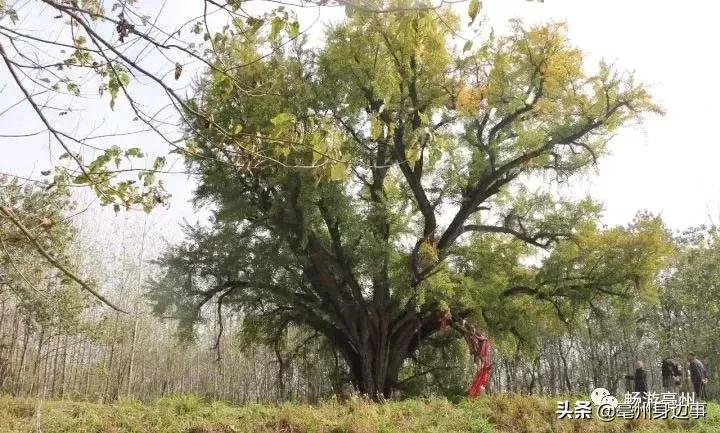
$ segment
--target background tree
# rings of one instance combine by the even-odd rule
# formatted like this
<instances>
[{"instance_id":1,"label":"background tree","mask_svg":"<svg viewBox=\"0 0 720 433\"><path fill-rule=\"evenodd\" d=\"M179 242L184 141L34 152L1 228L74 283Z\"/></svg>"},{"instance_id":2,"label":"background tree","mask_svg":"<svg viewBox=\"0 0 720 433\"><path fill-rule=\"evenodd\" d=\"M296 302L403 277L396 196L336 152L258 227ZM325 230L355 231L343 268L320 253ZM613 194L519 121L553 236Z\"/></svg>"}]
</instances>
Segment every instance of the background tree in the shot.
<instances>
[{"instance_id":1,"label":"background tree","mask_svg":"<svg viewBox=\"0 0 720 433\"><path fill-rule=\"evenodd\" d=\"M717 326L720 316L716 303L708 301L718 299L720 261L717 227L695 227L678 234L676 240L679 252L676 259L666 271L659 306L650 320L657 322L657 338L663 355L684 359L688 352L694 351L702 361L712 371L716 369L718 358Z\"/></svg>"},{"instance_id":2,"label":"background tree","mask_svg":"<svg viewBox=\"0 0 720 433\"><path fill-rule=\"evenodd\" d=\"M10 294L30 313L40 316L51 316L56 315L48 310L59 307L52 297L73 296L77 288L71 286L74 282L61 273L38 252L38 247L55 260L67 262L69 248L75 231L63 216L71 207L67 189L48 192L34 185L24 185L15 180L0 176L0 204L2 208L2 217L0 217L0 247L2 254L0 286L3 292ZM29 231L37 246L28 240L23 230ZM66 306L72 309L71 305L77 303L70 301Z\"/></svg>"},{"instance_id":3,"label":"background tree","mask_svg":"<svg viewBox=\"0 0 720 433\"><path fill-rule=\"evenodd\" d=\"M12 337L8 344L0 338L0 388L17 385L28 364L25 357L28 347L28 339L21 341L18 337L18 327L46 329L77 330L80 326L80 318L85 302L77 284L49 261L54 261L63 267L69 263L68 254L75 231L65 218L65 214L71 207L67 189L59 189L49 192L33 185L22 185L16 179L0 178L0 325L6 325L13 309L15 313L12 329ZM31 370L32 378L28 385L31 390L38 391L40 379L36 363ZM45 341L42 335L37 344L42 351ZM19 363L15 361L14 355L21 352L20 346L22 350ZM2 337L11 329L3 327Z\"/></svg>"},{"instance_id":4,"label":"background tree","mask_svg":"<svg viewBox=\"0 0 720 433\"><path fill-rule=\"evenodd\" d=\"M168 271L154 283L155 310L186 318L188 325L201 318L201 307L215 300L219 315L225 306L237 311L272 345L289 325L320 334L344 360L355 388L371 396L388 395L398 386L405 362L437 333L440 316L449 313L457 320L469 319L490 328L517 312L514 298L523 295L559 303L582 301L644 289L659 270L664 249L656 225L640 221L635 228L603 230L595 224L600 208L589 199L574 201L553 192L553 186L592 166L606 151L607 141L622 125L639 120L644 112L660 112L642 86L603 63L592 73L584 72L581 53L568 43L562 24L527 28L516 22L507 36L488 38L482 46L456 54L454 32L458 19L447 11L399 10L381 15L353 9L347 22L329 29L325 47L311 51L300 41L280 50L268 50L278 43L274 34L242 31L228 41L217 63L243 66L263 52L274 53L239 70L231 80L211 69L187 115L200 112L188 133L194 138L183 151L190 169L199 177L197 200L218 208L210 229L193 229L192 240L171 250L160 260ZM235 134L231 139L208 127L207 117ZM465 269L480 265L472 279ZM261 95L237 89L256 88Z\"/></svg>"}]
</instances>

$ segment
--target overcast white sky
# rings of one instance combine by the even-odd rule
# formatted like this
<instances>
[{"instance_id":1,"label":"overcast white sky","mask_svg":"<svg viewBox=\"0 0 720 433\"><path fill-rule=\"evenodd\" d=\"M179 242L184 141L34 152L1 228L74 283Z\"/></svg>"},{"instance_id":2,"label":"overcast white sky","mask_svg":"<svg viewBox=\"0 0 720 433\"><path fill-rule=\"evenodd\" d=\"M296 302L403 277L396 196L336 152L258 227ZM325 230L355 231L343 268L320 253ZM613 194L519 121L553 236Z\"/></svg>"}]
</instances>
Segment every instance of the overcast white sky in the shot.
<instances>
[{"instance_id":1,"label":"overcast white sky","mask_svg":"<svg viewBox=\"0 0 720 433\"><path fill-rule=\"evenodd\" d=\"M679 2L596 0L547 0L543 3L520 0L484 0L482 10L489 23L501 31L510 18L518 17L531 24L559 19L568 23L571 40L591 59L605 58L623 69L635 71L638 79L648 84L656 98L668 112L665 117L648 119L643 128L623 131L611 144L612 155L600 161L598 174L575 185L577 194L587 192L605 203L605 221L610 224L626 224L641 208L659 213L670 226L677 229L709 222L709 214L717 221L720 214L719 174L716 168L720 154L714 128L720 120L720 87L716 83L718 72L717 45L720 35L717 19L720 7L716 2L699 1ZM28 139L0 138L0 172L35 177L53 162L48 153L48 136L42 134ZM183 218L194 219L192 207L187 203L192 186L185 177L175 175L166 179L173 198L170 210L157 212L152 219L174 237L176 223ZM63 120L68 128L91 121L106 131L122 131L127 118L119 114L114 117L92 118L107 107L105 100L101 107L90 104ZM22 133L42 129L29 107L24 103L0 117L0 134ZM195 0L170 0L161 21L168 24L184 21L192 12L190 6ZM20 98L4 67L0 67L0 89L7 87L0 95L0 113ZM158 155L168 148L151 134L121 139L118 144L151 148ZM337 8L322 11L321 22L341 20L344 12ZM308 10L301 18L301 26L309 25L316 13ZM144 0L140 6L151 10L159 4L159 0ZM318 24L311 35L319 40L323 26Z\"/></svg>"}]
</instances>

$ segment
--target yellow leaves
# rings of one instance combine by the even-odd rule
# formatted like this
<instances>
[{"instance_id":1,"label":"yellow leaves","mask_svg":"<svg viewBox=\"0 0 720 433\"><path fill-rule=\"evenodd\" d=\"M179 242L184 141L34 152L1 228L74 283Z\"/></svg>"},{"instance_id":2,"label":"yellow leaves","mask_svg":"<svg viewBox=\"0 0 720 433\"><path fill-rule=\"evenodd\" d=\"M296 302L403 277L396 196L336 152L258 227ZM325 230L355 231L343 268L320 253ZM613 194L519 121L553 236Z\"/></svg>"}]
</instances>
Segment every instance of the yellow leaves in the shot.
<instances>
[{"instance_id":1,"label":"yellow leaves","mask_svg":"<svg viewBox=\"0 0 720 433\"><path fill-rule=\"evenodd\" d=\"M550 100L560 100L572 97L583 85L586 78L582 68L582 53L568 42L565 24L552 24L526 28L518 21L513 21L512 26L512 33L499 39L490 50L487 62L489 69L486 82L485 97L489 105L502 105L522 103L528 103L530 99L540 92Z\"/></svg>"},{"instance_id":2,"label":"yellow leaves","mask_svg":"<svg viewBox=\"0 0 720 433\"><path fill-rule=\"evenodd\" d=\"M326 137L327 135L325 131L317 131L311 135L310 141L310 145L312 150L312 164L314 165L319 164L324 157L328 149Z\"/></svg>"},{"instance_id":3,"label":"yellow leaves","mask_svg":"<svg viewBox=\"0 0 720 433\"><path fill-rule=\"evenodd\" d=\"M480 111L481 104L484 98L484 87L480 86L465 86L460 89L457 98L457 108L461 113L471 115L476 114Z\"/></svg>"},{"instance_id":4,"label":"yellow leaves","mask_svg":"<svg viewBox=\"0 0 720 433\"><path fill-rule=\"evenodd\" d=\"M324 129L314 133L311 140L312 154L312 163L315 167L314 174L317 180L326 179L332 181L341 181L346 178L349 167L347 162L342 159L343 155L339 147L341 141L335 130L328 130Z\"/></svg>"},{"instance_id":5,"label":"yellow leaves","mask_svg":"<svg viewBox=\"0 0 720 433\"><path fill-rule=\"evenodd\" d=\"M99 0L84 0L80 2L82 10L89 12L92 20L97 20L100 16L104 15L104 8L102 2Z\"/></svg>"},{"instance_id":6,"label":"yellow leaves","mask_svg":"<svg viewBox=\"0 0 720 433\"><path fill-rule=\"evenodd\" d=\"M547 137L547 133L540 129L530 129L520 133L517 140L518 145L521 149L526 150L535 149L541 146L546 141Z\"/></svg>"},{"instance_id":7,"label":"yellow leaves","mask_svg":"<svg viewBox=\"0 0 720 433\"><path fill-rule=\"evenodd\" d=\"M417 140L413 140L407 147L405 153L406 161L412 166L419 158L421 149L419 144Z\"/></svg>"},{"instance_id":8,"label":"yellow leaves","mask_svg":"<svg viewBox=\"0 0 720 433\"><path fill-rule=\"evenodd\" d=\"M446 136L441 135L437 135L434 139L432 144L427 150L428 159L427 160L427 167L434 167L437 162L448 152L451 151L451 140Z\"/></svg>"},{"instance_id":9,"label":"yellow leaves","mask_svg":"<svg viewBox=\"0 0 720 433\"><path fill-rule=\"evenodd\" d=\"M405 148L405 156L408 163L413 164L423 155L423 147L425 147L433 141L435 140L435 136L427 125L422 127L418 128L410 133Z\"/></svg>"},{"instance_id":10,"label":"yellow leaves","mask_svg":"<svg viewBox=\"0 0 720 433\"><path fill-rule=\"evenodd\" d=\"M534 111L541 116L550 116L553 112L557 110L557 105L552 101L548 99L542 98L536 102Z\"/></svg>"},{"instance_id":11,"label":"yellow leaves","mask_svg":"<svg viewBox=\"0 0 720 433\"><path fill-rule=\"evenodd\" d=\"M665 267L669 256L672 252L672 241L660 218L649 215L640 214L630 226L601 229L589 223L579 227L572 241L562 242L545 265L545 272L556 273L571 272L588 279L597 287L620 293L635 293L648 300L653 300L656 278Z\"/></svg>"},{"instance_id":12,"label":"yellow leaves","mask_svg":"<svg viewBox=\"0 0 720 433\"><path fill-rule=\"evenodd\" d=\"M469 25L470 25L475 21L476 17L477 16L480 9L481 4L479 0L470 0L468 8L468 15L470 19L470 21Z\"/></svg>"},{"instance_id":13,"label":"yellow leaves","mask_svg":"<svg viewBox=\"0 0 720 433\"><path fill-rule=\"evenodd\" d=\"M560 156L565 168L575 168L588 166L603 149L612 132L628 122L640 121L642 113L661 112L644 87L633 82L632 75L620 73L602 63L595 75L587 74L583 67L582 52L569 42L565 24L559 23L525 28L519 21L513 21L509 35L489 41L484 55L468 57L469 68L464 84L460 84L455 106L461 115L477 117L481 113L491 113L499 119L509 119L497 136L506 152L512 155L539 146L550 137L556 139L578 133L592 135L581 140L594 150L594 156L585 151L572 155L566 154L567 149L554 150L533 161L532 166L554 169L559 166L549 159Z\"/></svg>"},{"instance_id":14,"label":"yellow leaves","mask_svg":"<svg viewBox=\"0 0 720 433\"><path fill-rule=\"evenodd\" d=\"M297 166L305 168L312 177L318 182L325 180L334 181L345 180L349 167L342 150L344 137L333 124L331 120L327 119L299 116L290 112L281 112L276 114L269 120L267 129L259 133L254 142L262 145L262 153L278 161L280 165L273 167L281 170L285 167ZM243 128L237 124L237 131L242 132ZM254 148L254 152L260 152L259 148ZM231 132L233 124L231 120Z\"/></svg>"},{"instance_id":15,"label":"yellow leaves","mask_svg":"<svg viewBox=\"0 0 720 433\"><path fill-rule=\"evenodd\" d=\"M545 90L550 95L560 94L567 91L569 83L583 76L581 65L582 63L582 56L579 50L573 49L568 50L561 50L556 53L547 56L544 62L539 69L543 77Z\"/></svg>"},{"instance_id":16,"label":"yellow leaves","mask_svg":"<svg viewBox=\"0 0 720 433\"><path fill-rule=\"evenodd\" d=\"M330 165L329 168L327 177L332 181L340 181L345 179L347 171L347 165L343 162L338 162Z\"/></svg>"},{"instance_id":17,"label":"yellow leaves","mask_svg":"<svg viewBox=\"0 0 720 433\"><path fill-rule=\"evenodd\" d=\"M439 253L433 241L426 240L421 243L418 255L418 263L422 269L423 268L433 265L439 261Z\"/></svg>"},{"instance_id":18,"label":"yellow leaves","mask_svg":"<svg viewBox=\"0 0 720 433\"><path fill-rule=\"evenodd\" d=\"M516 62L524 64L530 78L542 82L545 92L550 95L562 94L573 89L568 87L570 83L584 77L582 66L582 53L576 48L570 45L567 35L567 26L562 23L557 23L523 29L519 22L514 22L516 31L521 31L520 36L516 36L513 40L514 50L517 54Z\"/></svg>"},{"instance_id":19,"label":"yellow leaves","mask_svg":"<svg viewBox=\"0 0 720 433\"><path fill-rule=\"evenodd\" d=\"M381 120L376 117L373 117L370 122L370 132L372 140L378 140L385 137L385 124Z\"/></svg>"},{"instance_id":20,"label":"yellow leaves","mask_svg":"<svg viewBox=\"0 0 720 433\"><path fill-rule=\"evenodd\" d=\"M290 123L294 123L296 119L292 113L287 113L283 112L278 114L270 120L272 124L277 127L283 127Z\"/></svg>"},{"instance_id":21,"label":"yellow leaves","mask_svg":"<svg viewBox=\"0 0 720 433\"><path fill-rule=\"evenodd\" d=\"M428 269L437 266L431 276L422 282L418 287L423 295L435 299L442 300L447 299L452 296L456 288L457 282L453 280L450 272L448 272L448 267L443 264L439 264L440 258L435 242L431 240L425 239L420 245L417 257L417 266L421 269Z\"/></svg>"},{"instance_id":22,"label":"yellow leaves","mask_svg":"<svg viewBox=\"0 0 720 433\"><path fill-rule=\"evenodd\" d=\"M362 87L372 89L373 97L381 99L392 109L400 101L404 100L411 80L417 82L418 100L436 103L447 96L440 86L430 84L442 83L454 60L447 42L450 32L455 30L458 19L449 9L442 8L435 11L418 10L408 2L399 2L396 6L401 9L409 9L400 13L376 14L356 8L349 19L329 32L326 46L319 59L323 73L327 72L333 81L339 78L350 81L367 80ZM347 102L364 106L366 94L356 88Z\"/></svg>"}]
</instances>

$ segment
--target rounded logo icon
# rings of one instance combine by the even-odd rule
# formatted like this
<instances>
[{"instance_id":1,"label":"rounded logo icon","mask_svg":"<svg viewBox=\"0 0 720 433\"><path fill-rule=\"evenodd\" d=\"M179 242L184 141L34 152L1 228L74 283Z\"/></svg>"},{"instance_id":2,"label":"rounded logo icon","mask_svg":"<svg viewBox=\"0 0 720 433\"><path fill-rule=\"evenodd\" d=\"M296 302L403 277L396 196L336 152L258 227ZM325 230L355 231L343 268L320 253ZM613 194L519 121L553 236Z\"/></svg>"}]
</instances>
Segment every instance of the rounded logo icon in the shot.
<instances>
[{"instance_id":1,"label":"rounded logo icon","mask_svg":"<svg viewBox=\"0 0 720 433\"><path fill-rule=\"evenodd\" d=\"M609 406L613 408L617 408L618 404L619 404L618 399L611 395L606 395L608 396L603 397L601 401L600 405L605 405Z\"/></svg>"},{"instance_id":2,"label":"rounded logo icon","mask_svg":"<svg viewBox=\"0 0 720 433\"><path fill-rule=\"evenodd\" d=\"M597 388L591 392L591 399L594 404L599 406L602 402L603 398L610 396L610 392L607 389L603 388Z\"/></svg>"},{"instance_id":3,"label":"rounded logo icon","mask_svg":"<svg viewBox=\"0 0 720 433\"><path fill-rule=\"evenodd\" d=\"M597 418L601 421L606 422L610 422L615 418L616 414L616 408L606 403L603 403L597 407Z\"/></svg>"}]
</instances>

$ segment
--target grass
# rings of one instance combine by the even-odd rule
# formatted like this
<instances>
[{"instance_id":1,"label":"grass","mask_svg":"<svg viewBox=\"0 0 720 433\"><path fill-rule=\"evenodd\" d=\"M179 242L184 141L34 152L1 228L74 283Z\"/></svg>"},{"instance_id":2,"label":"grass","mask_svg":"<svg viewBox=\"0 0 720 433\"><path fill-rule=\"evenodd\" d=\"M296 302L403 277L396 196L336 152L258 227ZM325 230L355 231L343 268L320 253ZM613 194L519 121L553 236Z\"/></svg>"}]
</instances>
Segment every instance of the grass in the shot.
<instances>
[{"instance_id":1,"label":"grass","mask_svg":"<svg viewBox=\"0 0 720 433\"><path fill-rule=\"evenodd\" d=\"M124 400L114 404L103 405L90 403L65 401L45 401L0 397L0 433L293 433L449 433L621 433L630 432L653 433L720 433L720 405L710 404L708 417L698 421L617 421L607 424L596 420L557 420L555 413L556 399L513 395L498 395L454 404L441 398L395 401L384 404L376 404L360 399L352 399L343 403L331 399L315 406L290 403L275 405L251 405L234 406L219 402L205 402L194 396L185 395L162 399L152 404L143 404L134 400Z\"/></svg>"}]
</instances>

